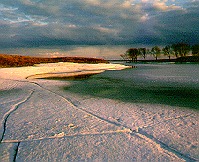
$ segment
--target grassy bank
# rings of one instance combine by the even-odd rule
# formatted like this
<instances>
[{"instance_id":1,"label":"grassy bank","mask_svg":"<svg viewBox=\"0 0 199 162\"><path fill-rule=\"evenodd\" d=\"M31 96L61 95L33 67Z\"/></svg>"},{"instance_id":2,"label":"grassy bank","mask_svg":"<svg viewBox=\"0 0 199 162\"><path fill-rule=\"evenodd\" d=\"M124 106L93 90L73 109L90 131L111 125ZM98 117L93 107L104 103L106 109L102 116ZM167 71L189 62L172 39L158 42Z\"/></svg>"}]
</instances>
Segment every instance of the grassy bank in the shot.
<instances>
[{"instance_id":1,"label":"grassy bank","mask_svg":"<svg viewBox=\"0 0 199 162\"><path fill-rule=\"evenodd\" d=\"M107 63L107 61L102 59L93 58L77 57L64 57L50 58L32 57L28 56L12 55L0 54L0 67L16 67L27 66L31 66L35 64L44 63L48 63L65 62L83 63Z\"/></svg>"}]
</instances>

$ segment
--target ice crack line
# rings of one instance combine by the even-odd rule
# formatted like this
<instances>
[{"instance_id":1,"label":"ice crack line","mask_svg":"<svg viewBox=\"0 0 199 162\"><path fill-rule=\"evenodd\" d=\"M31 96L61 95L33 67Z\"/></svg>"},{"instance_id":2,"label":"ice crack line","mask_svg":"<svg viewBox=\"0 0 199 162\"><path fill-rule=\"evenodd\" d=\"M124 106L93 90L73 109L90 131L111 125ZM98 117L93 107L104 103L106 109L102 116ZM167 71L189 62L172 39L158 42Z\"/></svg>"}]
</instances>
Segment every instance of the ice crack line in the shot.
<instances>
[{"instance_id":1,"label":"ice crack line","mask_svg":"<svg viewBox=\"0 0 199 162\"><path fill-rule=\"evenodd\" d=\"M70 100L59 94L46 88L45 88L39 84L34 82L30 82L40 87L41 88L46 90L60 97L71 106L76 109L82 111L84 113L89 114L89 115L97 118L110 124L112 124L116 126L123 126L125 128L130 129L128 128L127 127L122 125L121 123L113 121L111 121L107 119L101 117L91 112L87 111L86 110L79 107L78 107L70 101Z\"/></svg>"},{"instance_id":2,"label":"ice crack line","mask_svg":"<svg viewBox=\"0 0 199 162\"><path fill-rule=\"evenodd\" d=\"M188 162L193 162L197 161L197 160L176 150L175 149L170 147L166 144L161 141L160 141L151 135L142 130L143 129L138 128L137 130L132 132L132 133L129 134L134 135L135 135L141 138L142 139L146 140L147 142L151 143L156 146L159 151L162 152L163 152L171 156L177 156L177 157L182 159Z\"/></svg>"},{"instance_id":3,"label":"ice crack line","mask_svg":"<svg viewBox=\"0 0 199 162\"><path fill-rule=\"evenodd\" d=\"M35 91L31 91L31 93L23 100L19 102L14 105L13 106L8 112L4 114L3 118L2 122L3 120L3 131L1 136L0 143L1 143L3 139L5 134L7 121L10 115L19 108L19 106L23 104L28 100L29 100L32 95L34 92Z\"/></svg>"},{"instance_id":4,"label":"ice crack line","mask_svg":"<svg viewBox=\"0 0 199 162\"><path fill-rule=\"evenodd\" d=\"M12 139L14 140L5 140L1 142L4 143L18 143L23 142L38 141L50 139L66 138L69 137L75 137L90 136L104 135L111 134L129 133L133 132L129 129L117 129L119 130L111 131L105 131L101 132L87 133L73 134L69 135L71 134L64 134L64 132L57 134L56 134L53 136L44 137L32 139L16 140Z\"/></svg>"},{"instance_id":5,"label":"ice crack line","mask_svg":"<svg viewBox=\"0 0 199 162\"><path fill-rule=\"evenodd\" d=\"M19 141L18 143L14 151L15 151L13 157L13 162L17 162L16 161L17 156L20 143Z\"/></svg>"}]
</instances>

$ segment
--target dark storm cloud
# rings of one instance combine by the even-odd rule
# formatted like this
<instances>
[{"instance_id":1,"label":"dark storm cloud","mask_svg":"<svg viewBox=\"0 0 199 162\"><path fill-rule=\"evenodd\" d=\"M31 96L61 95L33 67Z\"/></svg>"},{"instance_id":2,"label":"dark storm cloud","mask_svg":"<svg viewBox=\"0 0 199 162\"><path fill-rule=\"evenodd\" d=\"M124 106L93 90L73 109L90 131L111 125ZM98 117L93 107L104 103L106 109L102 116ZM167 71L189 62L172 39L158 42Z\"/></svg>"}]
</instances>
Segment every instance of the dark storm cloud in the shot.
<instances>
[{"instance_id":1,"label":"dark storm cloud","mask_svg":"<svg viewBox=\"0 0 199 162\"><path fill-rule=\"evenodd\" d=\"M155 22L153 28L156 32L159 38L161 38L162 43L166 43L185 42L193 44L198 43L199 43L199 18L198 20L199 14L199 2L186 3L186 7L182 10L174 10L166 12L161 13L160 15L153 17L155 18L150 19Z\"/></svg>"},{"instance_id":2,"label":"dark storm cloud","mask_svg":"<svg viewBox=\"0 0 199 162\"><path fill-rule=\"evenodd\" d=\"M173 5L175 1L155 0L150 1L144 0L93 0L14 0L1 0L0 5L0 47L19 46L59 45L72 44L132 44L136 43L147 44L164 44L176 41L184 40L193 43L197 43L199 40L198 35L199 27L198 12L199 8L198 1L194 1L180 4L179 2Z\"/></svg>"}]
</instances>

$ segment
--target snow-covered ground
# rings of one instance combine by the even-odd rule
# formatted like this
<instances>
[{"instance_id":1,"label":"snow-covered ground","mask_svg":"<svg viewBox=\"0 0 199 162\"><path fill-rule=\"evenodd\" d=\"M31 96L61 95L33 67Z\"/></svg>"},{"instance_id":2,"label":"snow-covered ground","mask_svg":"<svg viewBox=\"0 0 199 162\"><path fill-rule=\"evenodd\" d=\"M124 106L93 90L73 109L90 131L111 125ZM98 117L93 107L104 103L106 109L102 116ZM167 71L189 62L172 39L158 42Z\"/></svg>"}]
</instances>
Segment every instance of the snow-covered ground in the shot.
<instances>
[{"instance_id":1,"label":"snow-covered ground","mask_svg":"<svg viewBox=\"0 0 199 162\"><path fill-rule=\"evenodd\" d=\"M126 68L122 65L114 64L86 64L61 63L57 64L49 64L39 65L32 67L10 68L0 68L0 113L1 124L0 141L0 161L4 162L9 161L57 161L157 161L199 161L199 131L198 127L199 121L199 111L190 109L183 109L179 107L155 104L130 103L112 99L89 96L83 96L80 94L64 91L63 87L70 86L71 82L61 80L42 80L34 78L51 77L64 77L70 75L82 74L99 73L105 70L118 70Z\"/></svg>"}]
</instances>

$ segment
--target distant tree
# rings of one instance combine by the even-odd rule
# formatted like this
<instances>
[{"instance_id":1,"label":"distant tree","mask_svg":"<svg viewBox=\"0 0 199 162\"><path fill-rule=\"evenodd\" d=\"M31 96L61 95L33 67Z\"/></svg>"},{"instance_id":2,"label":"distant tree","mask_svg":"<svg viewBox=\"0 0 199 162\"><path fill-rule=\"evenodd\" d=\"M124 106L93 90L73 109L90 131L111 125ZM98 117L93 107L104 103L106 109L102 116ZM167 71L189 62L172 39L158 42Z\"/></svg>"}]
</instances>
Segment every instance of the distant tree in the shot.
<instances>
[{"instance_id":1,"label":"distant tree","mask_svg":"<svg viewBox=\"0 0 199 162\"><path fill-rule=\"evenodd\" d=\"M126 53L131 60L132 58L132 62L137 62L137 57L139 53L139 50L136 48L131 48L127 50Z\"/></svg>"},{"instance_id":2,"label":"distant tree","mask_svg":"<svg viewBox=\"0 0 199 162\"><path fill-rule=\"evenodd\" d=\"M146 49L146 54L151 54L151 50L150 49Z\"/></svg>"},{"instance_id":3,"label":"distant tree","mask_svg":"<svg viewBox=\"0 0 199 162\"><path fill-rule=\"evenodd\" d=\"M155 57L156 61L157 59L160 55L161 50L158 46L154 46L151 50L151 54Z\"/></svg>"},{"instance_id":4,"label":"distant tree","mask_svg":"<svg viewBox=\"0 0 199 162\"><path fill-rule=\"evenodd\" d=\"M180 54L181 56L185 56L190 52L191 48L189 44L181 43L179 44L180 48L179 46L181 53Z\"/></svg>"},{"instance_id":5,"label":"distant tree","mask_svg":"<svg viewBox=\"0 0 199 162\"><path fill-rule=\"evenodd\" d=\"M178 57L180 54L181 57L185 56L190 52L191 48L189 44L183 43L176 43L178 44L173 44L172 47L176 57Z\"/></svg>"},{"instance_id":6,"label":"distant tree","mask_svg":"<svg viewBox=\"0 0 199 162\"><path fill-rule=\"evenodd\" d=\"M191 48L193 57L194 56L199 56L199 44L195 44L197 45L193 45Z\"/></svg>"},{"instance_id":7,"label":"distant tree","mask_svg":"<svg viewBox=\"0 0 199 162\"><path fill-rule=\"evenodd\" d=\"M169 57L169 61L170 60L172 53L173 55L173 51L171 47L171 46L168 45L166 46L161 50L164 52L164 55Z\"/></svg>"},{"instance_id":8,"label":"distant tree","mask_svg":"<svg viewBox=\"0 0 199 162\"><path fill-rule=\"evenodd\" d=\"M173 51L176 58L179 56L178 46L176 44L172 44L172 46L171 47Z\"/></svg>"},{"instance_id":9,"label":"distant tree","mask_svg":"<svg viewBox=\"0 0 199 162\"><path fill-rule=\"evenodd\" d=\"M129 57L127 53L123 53L125 54L121 54L120 57L122 57L123 60L129 60Z\"/></svg>"},{"instance_id":10,"label":"distant tree","mask_svg":"<svg viewBox=\"0 0 199 162\"><path fill-rule=\"evenodd\" d=\"M145 60L146 57L147 49L145 48L139 48L138 51L139 51L139 55L141 55Z\"/></svg>"}]
</instances>

